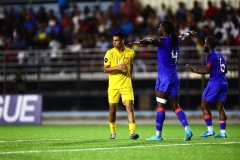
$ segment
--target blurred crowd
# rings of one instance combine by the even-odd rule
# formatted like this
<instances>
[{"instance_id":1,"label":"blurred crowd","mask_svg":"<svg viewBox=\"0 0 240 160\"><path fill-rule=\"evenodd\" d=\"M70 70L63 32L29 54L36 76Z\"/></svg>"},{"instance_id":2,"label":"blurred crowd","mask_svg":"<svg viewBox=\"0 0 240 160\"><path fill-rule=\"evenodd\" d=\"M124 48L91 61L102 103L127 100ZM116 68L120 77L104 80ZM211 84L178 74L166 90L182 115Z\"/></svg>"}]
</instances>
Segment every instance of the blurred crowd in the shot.
<instances>
[{"instance_id":1,"label":"blurred crowd","mask_svg":"<svg viewBox=\"0 0 240 160\"><path fill-rule=\"evenodd\" d=\"M194 1L194 7L190 9L186 9L184 2L178 2L178 7L174 12L163 3L159 4L158 9L154 9L149 5L143 6L136 0L113 0L111 5L108 9L103 11L100 4L93 7L86 6L81 10L76 3L70 3L66 0L59 0L58 7L58 13L51 9L47 10L43 6L34 11L33 8L22 7L20 10L13 7L3 9L0 13L0 41L4 41L6 45L1 45L3 50L47 49L52 49L51 58L57 58L58 49L65 49L70 47L73 53L85 48L99 48L99 50L104 52L107 48L112 47L112 34L117 31L123 31L127 37L127 41L137 40L146 37L156 37L158 26L163 20L170 20L174 22L176 26L176 31L179 35L189 30L197 31L199 36L190 38L184 42L183 46L193 46L198 47L202 46L205 37L209 35L215 35L219 41L219 45L226 46L239 46L240 42L239 28L240 20L240 5L235 9L223 0L218 2L222 4L220 8L215 7L211 1L208 1L208 8L204 11L200 4L200 1Z\"/></svg>"}]
</instances>

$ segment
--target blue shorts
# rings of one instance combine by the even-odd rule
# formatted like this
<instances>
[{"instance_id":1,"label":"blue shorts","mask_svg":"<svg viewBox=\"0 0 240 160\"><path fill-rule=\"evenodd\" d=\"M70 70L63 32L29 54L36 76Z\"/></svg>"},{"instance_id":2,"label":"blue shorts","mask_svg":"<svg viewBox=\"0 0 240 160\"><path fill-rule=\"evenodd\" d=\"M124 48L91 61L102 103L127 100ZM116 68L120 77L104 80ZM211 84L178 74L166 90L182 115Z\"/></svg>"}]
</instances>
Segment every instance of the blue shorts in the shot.
<instances>
[{"instance_id":1,"label":"blue shorts","mask_svg":"<svg viewBox=\"0 0 240 160\"><path fill-rule=\"evenodd\" d=\"M228 89L228 85L226 84L221 84L217 85L213 85L209 86L209 85L205 88L203 93L202 95L202 99L204 99L209 102L217 102L215 101L219 100L223 102L227 101L226 100L226 96Z\"/></svg>"},{"instance_id":2,"label":"blue shorts","mask_svg":"<svg viewBox=\"0 0 240 160\"><path fill-rule=\"evenodd\" d=\"M180 84L180 79L178 75L179 74L176 74L172 76L158 76L156 80L155 91L163 92L165 93L171 98L177 95L180 91L179 92Z\"/></svg>"}]
</instances>

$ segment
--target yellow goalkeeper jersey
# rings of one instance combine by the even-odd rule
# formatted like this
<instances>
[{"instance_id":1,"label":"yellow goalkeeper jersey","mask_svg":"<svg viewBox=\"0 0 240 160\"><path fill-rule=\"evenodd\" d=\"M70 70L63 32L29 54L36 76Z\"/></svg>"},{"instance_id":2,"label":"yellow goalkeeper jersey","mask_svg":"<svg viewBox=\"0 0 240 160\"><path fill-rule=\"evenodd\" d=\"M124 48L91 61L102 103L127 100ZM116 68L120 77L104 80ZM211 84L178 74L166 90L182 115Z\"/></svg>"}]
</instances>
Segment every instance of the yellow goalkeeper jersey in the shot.
<instances>
[{"instance_id":1,"label":"yellow goalkeeper jersey","mask_svg":"<svg viewBox=\"0 0 240 160\"><path fill-rule=\"evenodd\" d=\"M133 64L135 53L132 49L125 47L125 48L124 52L120 53L119 52L116 48L113 48L107 51L104 57L104 64L105 66L109 65L110 67L114 67L120 65L118 64L124 63L127 67L127 69L123 71L117 71L109 73L109 89L118 89L126 87L132 87L131 76L131 64Z\"/></svg>"}]
</instances>

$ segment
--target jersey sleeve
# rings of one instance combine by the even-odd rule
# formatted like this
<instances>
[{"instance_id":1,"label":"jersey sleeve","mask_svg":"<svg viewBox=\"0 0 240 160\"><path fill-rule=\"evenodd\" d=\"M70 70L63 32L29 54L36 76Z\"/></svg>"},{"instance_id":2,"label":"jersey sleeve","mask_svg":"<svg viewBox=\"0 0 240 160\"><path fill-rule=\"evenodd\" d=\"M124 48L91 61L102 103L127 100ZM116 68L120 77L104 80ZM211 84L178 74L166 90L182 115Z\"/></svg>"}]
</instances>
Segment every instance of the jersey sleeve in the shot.
<instances>
[{"instance_id":1,"label":"jersey sleeve","mask_svg":"<svg viewBox=\"0 0 240 160\"><path fill-rule=\"evenodd\" d=\"M211 56L209 54L206 59L206 66L209 67L213 64L212 63L210 59L211 59Z\"/></svg>"},{"instance_id":2,"label":"jersey sleeve","mask_svg":"<svg viewBox=\"0 0 240 160\"><path fill-rule=\"evenodd\" d=\"M134 61L135 55L135 51L133 51L132 60L132 64Z\"/></svg>"},{"instance_id":3,"label":"jersey sleeve","mask_svg":"<svg viewBox=\"0 0 240 160\"><path fill-rule=\"evenodd\" d=\"M111 64L111 60L110 51L107 51L104 57L104 66L110 65Z\"/></svg>"},{"instance_id":4,"label":"jersey sleeve","mask_svg":"<svg viewBox=\"0 0 240 160\"><path fill-rule=\"evenodd\" d=\"M179 45L181 45L183 40L180 38L179 39Z\"/></svg>"}]
</instances>

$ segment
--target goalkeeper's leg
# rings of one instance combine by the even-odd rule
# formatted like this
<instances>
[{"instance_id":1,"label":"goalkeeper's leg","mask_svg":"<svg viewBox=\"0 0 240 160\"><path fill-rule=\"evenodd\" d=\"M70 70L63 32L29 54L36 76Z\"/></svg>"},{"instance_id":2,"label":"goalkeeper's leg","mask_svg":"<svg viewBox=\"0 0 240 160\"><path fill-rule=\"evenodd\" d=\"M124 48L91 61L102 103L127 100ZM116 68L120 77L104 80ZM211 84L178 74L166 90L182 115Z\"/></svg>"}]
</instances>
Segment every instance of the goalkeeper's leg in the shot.
<instances>
[{"instance_id":1,"label":"goalkeeper's leg","mask_svg":"<svg viewBox=\"0 0 240 160\"><path fill-rule=\"evenodd\" d=\"M110 139L116 139L116 115L117 103L111 103L113 104L109 104L109 120L110 134L111 132L110 136Z\"/></svg>"}]
</instances>

